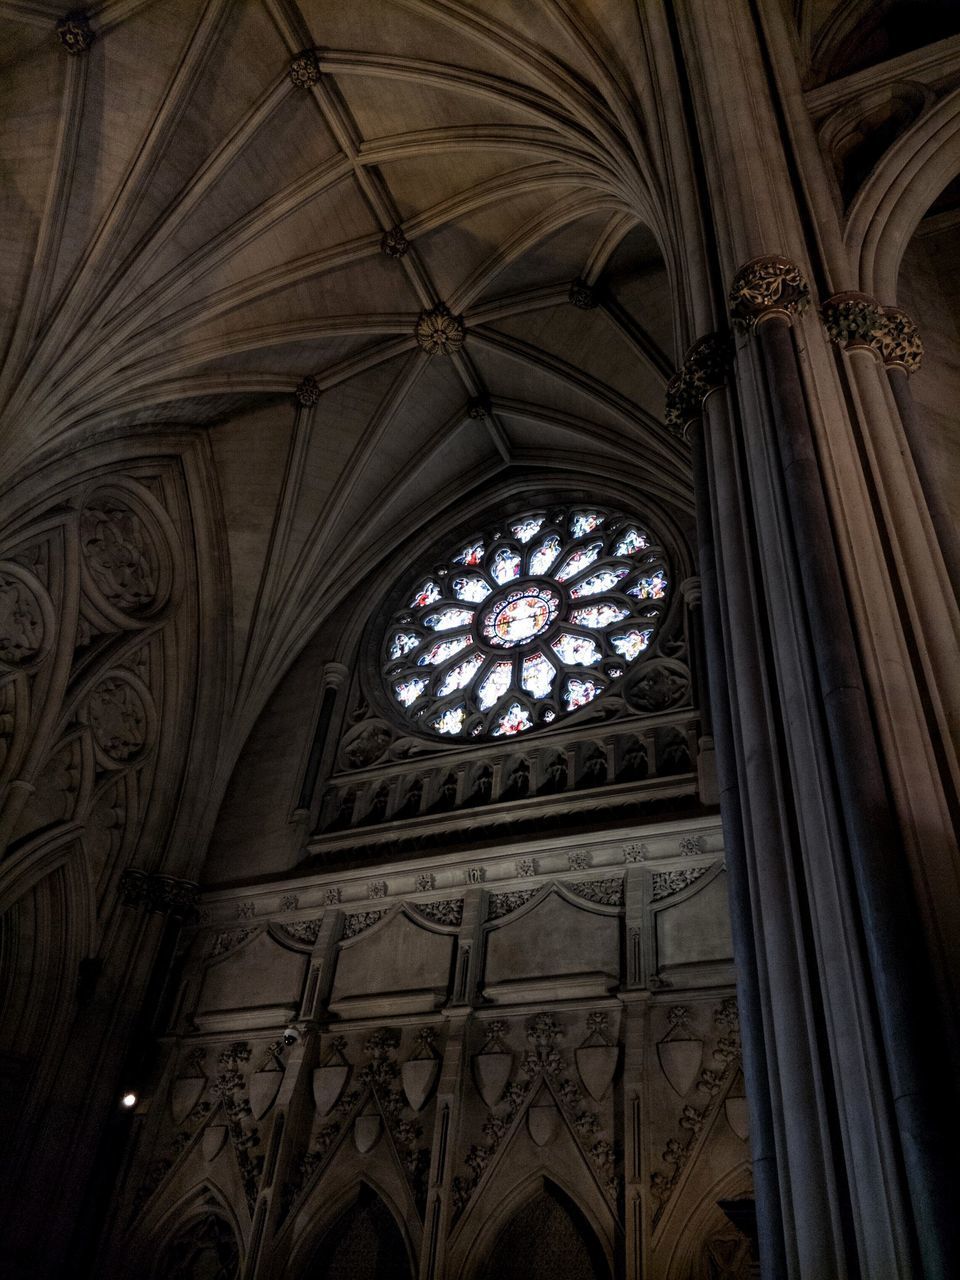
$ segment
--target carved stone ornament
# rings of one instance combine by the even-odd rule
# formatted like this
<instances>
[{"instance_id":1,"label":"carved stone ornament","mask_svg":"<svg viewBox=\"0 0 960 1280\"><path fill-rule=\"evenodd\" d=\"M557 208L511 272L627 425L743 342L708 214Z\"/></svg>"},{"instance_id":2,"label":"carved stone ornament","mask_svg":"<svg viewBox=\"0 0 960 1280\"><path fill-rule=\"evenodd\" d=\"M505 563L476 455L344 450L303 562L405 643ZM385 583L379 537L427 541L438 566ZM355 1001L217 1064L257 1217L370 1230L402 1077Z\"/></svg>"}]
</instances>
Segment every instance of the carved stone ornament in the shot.
<instances>
[{"instance_id":1,"label":"carved stone ornament","mask_svg":"<svg viewBox=\"0 0 960 1280\"><path fill-rule=\"evenodd\" d=\"M425 1027L419 1033L414 1056L401 1065L401 1080L404 1093L413 1112L420 1112L432 1095L439 1075L441 1061L434 1047L435 1031L430 1027Z\"/></svg>"},{"instance_id":2,"label":"carved stone ornament","mask_svg":"<svg viewBox=\"0 0 960 1280\"><path fill-rule=\"evenodd\" d=\"M689 1030L689 1012L685 1006L672 1006L667 1015L671 1025L666 1035L657 1045L657 1053L663 1073L674 1092L682 1098L691 1090L702 1065L704 1044L702 1040L686 1034Z\"/></svg>"},{"instance_id":3,"label":"carved stone ornament","mask_svg":"<svg viewBox=\"0 0 960 1280\"><path fill-rule=\"evenodd\" d=\"M355 1146L360 1154L366 1154L373 1150L382 1135L382 1119L378 1112L359 1116L355 1119L353 1133Z\"/></svg>"},{"instance_id":4,"label":"carved stone ornament","mask_svg":"<svg viewBox=\"0 0 960 1280\"><path fill-rule=\"evenodd\" d=\"M229 1129L224 1125L208 1126L202 1135L201 1146L203 1158L208 1163L212 1163L223 1149Z\"/></svg>"},{"instance_id":5,"label":"carved stone ornament","mask_svg":"<svg viewBox=\"0 0 960 1280\"><path fill-rule=\"evenodd\" d=\"M553 1100L549 1102L532 1104L528 1109L527 1114L528 1130L532 1139L537 1146L542 1147L548 1145L556 1136L560 1130L561 1122L561 1116ZM550 1096L545 1090L541 1096Z\"/></svg>"},{"instance_id":6,"label":"carved stone ornament","mask_svg":"<svg viewBox=\"0 0 960 1280\"><path fill-rule=\"evenodd\" d=\"M381 251L385 256L395 259L402 259L409 250L409 243L400 226L396 226L383 233L381 240Z\"/></svg>"},{"instance_id":7,"label":"carved stone ornament","mask_svg":"<svg viewBox=\"0 0 960 1280\"><path fill-rule=\"evenodd\" d=\"M336 1037L332 1042L330 1055L324 1064L314 1069L312 1080L313 1096L318 1116L324 1117L334 1108L341 1096L351 1073L351 1068L344 1055L346 1043L342 1037Z\"/></svg>"},{"instance_id":8,"label":"carved stone ornament","mask_svg":"<svg viewBox=\"0 0 960 1280\"><path fill-rule=\"evenodd\" d=\"M0 665L19 670L30 669L46 655L53 637L55 623L52 605L41 583L19 565L12 562L4 562L0 567Z\"/></svg>"},{"instance_id":9,"label":"carved stone ornament","mask_svg":"<svg viewBox=\"0 0 960 1280\"><path fill-rule=\"evenodd\" d=\"M118 671L110 674L95 686L88 700L85 713L102 763L117 765L133 763L144 754L151 732L150 717L143 694L131 678Z\"/></svg>"},{"instance_id":10,"label":"carved stone ornament","mask_svg":"<svg viewBox=\"0 0 960 1280\"><path fill-rule=\"evenodd\" d=\"M711 864L687 867L677 870L654 872L652 897L653 901L659 901L682 891L697 881L711 869Z\"/></svg>"},{"instance_id":11,"label":"carved stone ornament","mask_svg":"<svg viewBox=\"0 0 960 1280\"><path fill-rule=\"evenodd\" d=\"M883 311L878 332L879 349L885 365L902 367L907 373L914 373L920 366L923 354L923 344L916 324L907 313L897 308L887 307Z\"/></svg>"},{"instance_id":12,"label":"carved stone ornament","mask_svg":"<svg viewBox=\"0 0 960 1280\"><path fill-rule=\"evenodd\" d=\"M140 515L117 497L104 495L95 499L83 508L79 522L80 542L84 569L95 588L111 606L125 613L139 613L155 603L158 595L158 552Z\"/></svg>"},{"instance_id":13,"label":"carved stone ornament","mask_svg":"<svg viewBox=\"0 0 960 1280\"><path fill-rule=\"evenodd\" d=\"M680 369L667 385L666 398L665 425L676 435L684 439L690 423L701 416L703 401L708 394L724 385L732 355L732 344L728 334L714 333L700 338L689 350Z\"/></svg>"},{"instance_id":14,"label":"carved stone ornament","mask_svg":"<svg viewBox=\"0 0 960 1280\"><path fill-rule=\"evenodd\" d=\"M305 49L290 62L290 76L293 86L304 89L308 89L318 83L321 75L318 61L315 51L311 49Z\"/></svg>"},{"instance_id":15,"label":"carved stone ornament","mask_svg":"<svg viewBox=\"0 0 960 1280\"><path fill-rule=\"evenodd\" d=\"M342 938L348 939L358 935L379 921L384 913L380 911L367 911L350 914L345 919Z\"/></svg>"},{"instance_id":16,"label":"carved stone ornament","mask_svg":"<svg viewBox=\"0 0 960 1280\"><path fill-rule=\"evenodd\" d=\"M119 885L121 898L125 905L142 907L145 911L182 917L193 914L199 885L193 882L168 876L148 873L134 868L128 868L122 874Z\"/></svg>"},{"instance_id":17,"label":"carved stone ornament","mask_svg":"<svg viewBox=\"0 0 960 1280\"><path fill-rule=\"evenodd\" d=\"M317 380L311 375L306 375L295 388L295 398L302 407L314 407L320 400L321 390Z\"/></svg>"},{"instance_id":18,"label":"carved stone ornament","mask_svg":"<svg viewBox=\"0 0 960 1280\"><path fill-rule=\"evenodd\" d=\"M735 323L747 328L753 328L766 317L779 314L791 318L800 314L810 301L809 287L798 265L780 256L769 256L753 260L741 267L735 278L730 292L731 316Z\"/></svg>"},{"instance_id":19,"label":"carved stone ornament","mask_svg":"<svg viewBox=\"0 0 960 1280\"><path fill-rule=\"evenodd\" d=\"M465 341L465 326L461 316L454 316L442 302L432 309L423 311L416 322L415 334L419 347L429 355L448 355L461 351Z\"/></svg>"},{"instance_id":20,"label":"carved stone ornament","mask_svg":"<svg viewBox=\"0 0 960 1280\"><path fill-rule=\"evenodd\" d=\"M78 55L88 52L96 37L86 12L82 10L77 10L67 13L57 24L57 35L66 52L71 55Z\"/></svg>"},{"instance_id":21,"label":"carved stone ornament","mask_svg":"<svg viewBox=\"0 0 960 1280\"><path fill-rule=\"evenodd\" d=\"M462 923L463 909L463 898L430 901L412 904L416 912L434 923L446 926L456 926Z\"/></svg>"},{"instance_id":22,"label":"carved stone ornament","mask_svg":"<svg viewBox=\"0 0 960 1280\"><path fill-rule=\"evenodd\" d=\"M380 720L371 720L355 726L344 736L341 758L343 766L349 769L366 768L381 759L392 741L393 733L387 724Z\"/></svg>"},{"instance_id":23,"label":"carved stone ornament","mask_svg":"<svg viewBox=\"0 0 960 1280\"><path fill-rule=\"evenodd\" d=\"M629 687L627 697L631 706L640 712L657 713L681 704L689 697L690 679L688 669L682 664L666 659L648 661L641 669L637 677Z\"/></svg>"},{"instance_id":24,"label":"carved stone ornament","mask_svg":"<svg viewBox=\"0 0 960 1280\"><path fill-rule=\"evenodd\" d=\"M622 877L617 877L567 883L565 887L577 895L600 905L617 906L622 906L624 901L624 890Z\"/></svg>"},{"instance_id":25,"label":"carved stone ornament","mask_svg":"<svg viewBox=\"0 0 960 1280\"><path fill-rule=\"evenodd\" d=\"M510 1077L513 1063L513 1055L506 1047L503 1041L503 1036L506 1031L506 1023L501 1020L493 1020L486 1027L487 1039L480 1052L473 1056L473 1072L476 1085L481 1097L488 1108L493 1109L500 1100Z\"/></svg>"},{"instance_id":26,"label":"carved stone ornament","mask_svg":"<svg viewBox=\"0 0 960 1280\"><path fill-rule=\"evenodd\" d=\"M470 419L483 419L489 416L491 412L491 404L489 398L485 395L478 395L480 396L470 397L467 402L467 414Z\"/></svg>"},{"instance_id":27,"label":"carved stone ornament","mask_svg":"<svg viewBox=\"0 0 960 1280\"><path fill-rule=\"evenodd\" d=\"M607 1015L596 1010L587 1016L588 1034L582 1045L576 1049L574 1055L579 1075L586 1090L596 1101L600 1101L606 1094L612 1082L619 1056L619 1047L608 1039L606 1027Z\"/></svg>"},{"instance_id":28,"label":"carved stone ornament","mask_svg":"<svg viewBox=\"0 0 960 1280\"><path fill-rule=\"evenodd\" d=\"M577 308L583 310L591 310L597 307L599 300L596 289L578 277L570 285L568 296L570 303Z\"/></svg>"},{"instance_id":29,"label":"carved stone ornament","mask_svg":"<svg viewBox=\"0 0 960 1280\"><path fill-rule=\"evenodd\" d=\"M496 920L514 912L537 894L540 890L534 889L517 890L491 895L488 902L487 920Z\"/></svg>"},{"instance_id":30,"label":"carved stone ornament","mask_svg":"<svg viewBox=\"0 0 960 1280\"><path fill-rule=\"evenodd\" d=\"M282 931L295 941L305 945L313 946L318 938L323 917L319 916L313 919L285 922L281 927Z\"/></svg>"},{"instance_id":31,"label":"carved stone ornament","mask_svg":"<svg viewBox=\"0 0 960 1280\"><path fill-rule=\"evenodd\" d=\"M249 1083L249 1091L251 1110L255 1119L259 1119L266 1115L275 1102L284 1074L282 1067L275 1059L272 1066L258 1071L251 1075Z\"/></svg>"},{"instance_id":32,"label":"carved stone ornament","mask_svg":"<svg viewBox=\"0 0 960 1280\"><path fill-rule=\"evenodd\" d=\"M878 345L877 332L883 318L882 309L875 299L868 295L856 292L847 292L835 295L824 302L821 312L827 333L832 341L843 346L862 346L873 347Z\"/></svg>"}]
</instances>

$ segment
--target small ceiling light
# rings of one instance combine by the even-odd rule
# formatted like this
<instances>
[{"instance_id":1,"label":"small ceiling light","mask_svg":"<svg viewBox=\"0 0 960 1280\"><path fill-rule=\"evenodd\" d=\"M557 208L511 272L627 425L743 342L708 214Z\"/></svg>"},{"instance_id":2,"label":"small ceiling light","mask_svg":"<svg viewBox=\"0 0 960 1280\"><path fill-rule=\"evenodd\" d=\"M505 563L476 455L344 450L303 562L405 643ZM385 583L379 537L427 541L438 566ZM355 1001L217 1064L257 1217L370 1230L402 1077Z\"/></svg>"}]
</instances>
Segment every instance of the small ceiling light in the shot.
<instances>
[{"instance_id":1,"label":"small ceiling light","mask_svg":"<svg viewBox=\"0 0 960 1280\"><path fill-rule=\"evenodd\" d=\"M122 1097L121 1102L123 1107L127 1109L133 1108L137 1102L137 1095L133 1092L126 1092Z\"/></svg>"}]
</instances>

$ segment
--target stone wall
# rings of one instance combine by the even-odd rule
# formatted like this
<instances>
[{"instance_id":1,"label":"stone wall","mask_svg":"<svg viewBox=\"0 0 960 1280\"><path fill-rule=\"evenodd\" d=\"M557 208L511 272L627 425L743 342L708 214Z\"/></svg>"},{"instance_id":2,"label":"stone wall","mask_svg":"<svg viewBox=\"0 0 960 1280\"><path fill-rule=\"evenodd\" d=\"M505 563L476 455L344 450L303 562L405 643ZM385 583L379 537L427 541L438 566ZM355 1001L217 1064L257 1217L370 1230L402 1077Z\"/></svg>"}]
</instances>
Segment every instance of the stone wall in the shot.
<instances>
[{"instance_id":1,"label":"stone wall","mask_svg":"<svg viewBox=\"0 0 960 1280\"><path fill-rule=\"evenodd\" d=\"M569 1275L711 1276L741 1274L750 1250L718 1210L717 1200L750 1196L750 1159L720 831L714 821L621 830L584 840L533 841L481 854L447 855L204 895L198 923L185 931L183 977L162 1061L141 1102L104 1275L142 1274L142 1257L158 1258L156 1276L555 1276L561 1255Z\"/></svg>"}]
</instances>

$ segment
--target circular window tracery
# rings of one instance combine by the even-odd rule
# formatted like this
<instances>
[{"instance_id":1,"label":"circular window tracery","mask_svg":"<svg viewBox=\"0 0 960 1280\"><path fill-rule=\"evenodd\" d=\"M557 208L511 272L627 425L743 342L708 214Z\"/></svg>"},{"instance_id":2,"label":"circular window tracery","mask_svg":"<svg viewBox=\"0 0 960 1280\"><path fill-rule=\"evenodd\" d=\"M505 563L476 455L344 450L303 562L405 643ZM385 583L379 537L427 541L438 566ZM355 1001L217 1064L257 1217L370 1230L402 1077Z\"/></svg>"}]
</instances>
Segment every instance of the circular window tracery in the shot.
<instances>
[{"instance_id":1,"label":"circular window tracery","mask_svg":"<svg viewBox=\"0 0 960 1280\"><path fill-rule=\"evenodd\" d=\"M603 696L649 648L668 601L667 558L639 521L609 509L567 506L532 511L461 543L428 575L416 579L385 634L382 671L388 697L416 730L446 737L492 738L527 732L545 726Z\"/></svg>"}]
</instances>

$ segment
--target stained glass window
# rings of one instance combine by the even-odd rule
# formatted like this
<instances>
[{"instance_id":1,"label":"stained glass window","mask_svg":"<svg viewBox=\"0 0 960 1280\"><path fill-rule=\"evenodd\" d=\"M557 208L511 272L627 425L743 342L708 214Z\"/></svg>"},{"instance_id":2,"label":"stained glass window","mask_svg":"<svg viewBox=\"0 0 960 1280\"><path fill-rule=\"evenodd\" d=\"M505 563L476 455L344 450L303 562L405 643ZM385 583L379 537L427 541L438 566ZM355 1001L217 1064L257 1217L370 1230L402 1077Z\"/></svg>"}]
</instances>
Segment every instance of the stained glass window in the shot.
<instances>
[{"instance_id":1,"label":"stained glass window","mask_svg":"<svg viewBox=\"0 0 960 1280\"><path fill-rule=\"evenodd\" d=\"M657 629L668 607L670 583L665 553L633 517L604 508L568 506L522 512L509 522L477 531L435 560L430 577L415 579L383 638L383 672L388 699L411 726L424 734L473 740L530 733L577 713L627 676L631 665L642 660L654 643Z\"/></svg>"}]
</instances>

